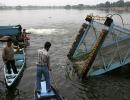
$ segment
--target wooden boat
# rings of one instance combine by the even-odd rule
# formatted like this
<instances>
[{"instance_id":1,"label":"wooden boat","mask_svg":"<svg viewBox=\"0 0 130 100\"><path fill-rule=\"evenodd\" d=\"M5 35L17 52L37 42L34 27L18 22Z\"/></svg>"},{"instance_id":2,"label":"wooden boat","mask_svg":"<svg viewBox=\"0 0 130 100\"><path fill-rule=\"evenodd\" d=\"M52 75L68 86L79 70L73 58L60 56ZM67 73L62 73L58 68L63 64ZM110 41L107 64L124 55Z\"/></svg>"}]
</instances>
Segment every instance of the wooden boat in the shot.
<instances>
[{"instance_id":1,"label":"wooden boat","mask_svg":"<svg viewBox=\"0 0 130 100\"><path fill-rule=\"evenodd\" d=\"M7 42L10 37L11 36L1 36L0 38L0 42Z\"/></svg>"},{"instance_id":2,"label":"wooden boat","mask_svg":"<svg viewBox=\"0 0 130 100\"><path fill-rule=\"evenodd\" d=\"M35 98L34 96L35 100L48 100L52 99L57 100L64 100L59 94L57 90L52 86L51 85L52 90L49 92L46 91L46 82L44 81L41 82L41 86L42 90L41 88L41 93L37 93L35 89L35 94L34 92L35 96L34 94Z\"/></svg>"},{"instance_id":3,"label":"wooden boat","mask_svg":"<svg viewBox=\"0 0 130 100\"><path fill-rule=\"evenodd\" d=\"M24 68L25 64L25 54L24 49L20 49L19 51L16 51L16 49L14 49L15 53L14 57L15 61L15 63L18 73L16 74L14 74L11 68L12 73L10 74L8 74L5 64L4 67L4 72L6 85L9 87L11 87L15 82L18 78L22 72Z\"/></svg>"},{"instance_id":4,"label":"wooden boat","mask_svg":"<svg viewBox=\"0 0 130 100\"><path fill-rule=\"evenodd\" d=\"M21 34L22 27L20 26L22 25L14 25L10 26L0 26L0 36L17 36Z\"/></svg>"},{"instance_id":5,"label":"wooden boat","mask_svg":"<svg viewBox=\"0 0 130 100\"><path fill-rule=\"evenodd\" d=\"M0 26L0 41L2 42L6 42L8 36L10 36L16 45L20 45L18 46L24 48L26 47L30 45L29 39L30 41L29 34L30 34L32 33L26 32L26 37L24 37L24 39L21 38L22 34L23 34L21 25L13 25L11 26Z\"/></svg>"}]
</instances>

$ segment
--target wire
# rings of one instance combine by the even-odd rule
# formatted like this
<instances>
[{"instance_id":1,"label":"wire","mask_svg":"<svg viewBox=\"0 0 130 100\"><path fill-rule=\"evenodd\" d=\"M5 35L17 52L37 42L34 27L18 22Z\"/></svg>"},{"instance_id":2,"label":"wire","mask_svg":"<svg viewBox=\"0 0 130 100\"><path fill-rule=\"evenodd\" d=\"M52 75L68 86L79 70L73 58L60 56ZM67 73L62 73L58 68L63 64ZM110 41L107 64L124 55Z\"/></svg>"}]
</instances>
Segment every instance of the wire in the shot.
<instances>
[{"instance_id":1,"label":"wire","mask_svg":"<svg viewBox=\"0 0 130 100\"><path fill-rule=\"evenodd\" d=\"M124 22L122 16L119 14L108 14L107 17L110 15L111 18L116 15L118 15L121 19L123 27L124 29Z\"/></svg>"}]
</instances>

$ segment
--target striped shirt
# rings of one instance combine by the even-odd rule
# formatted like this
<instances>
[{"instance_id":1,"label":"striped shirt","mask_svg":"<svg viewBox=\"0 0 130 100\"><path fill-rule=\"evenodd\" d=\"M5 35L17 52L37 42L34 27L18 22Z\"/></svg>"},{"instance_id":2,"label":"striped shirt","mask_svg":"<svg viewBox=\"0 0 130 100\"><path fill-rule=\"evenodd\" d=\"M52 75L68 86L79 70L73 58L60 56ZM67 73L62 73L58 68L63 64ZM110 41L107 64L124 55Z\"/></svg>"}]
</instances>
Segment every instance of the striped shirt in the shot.
<instances>
[{"instance_id":1,"label":"striped shirt","mask_svg":"<svg viewBox=\"0 0 130 100\"><path fill-rule=\"evenodd\" d=\"M38 52L37 64L40 65L48 65L49 63L49 55L46 49L42 48L44 49L39 49Z\"/></svg>"}]
</instances>

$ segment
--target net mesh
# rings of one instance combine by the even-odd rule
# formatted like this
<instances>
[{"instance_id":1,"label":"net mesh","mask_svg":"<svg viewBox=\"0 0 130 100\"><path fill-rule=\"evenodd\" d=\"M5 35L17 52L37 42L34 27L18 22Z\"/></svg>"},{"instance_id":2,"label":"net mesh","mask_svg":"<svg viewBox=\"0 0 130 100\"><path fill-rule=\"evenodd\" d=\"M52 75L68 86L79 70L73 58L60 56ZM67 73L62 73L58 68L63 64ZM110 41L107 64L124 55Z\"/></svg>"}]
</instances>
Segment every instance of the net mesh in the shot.
<instances>
[{"instance_id":1,"label":"net mesh","mask_svg":"<svg viewBox=\"0 0 130 100\"><path fill-rule=\"evenodd\" d=\"M118 64L118 67L128 63L127 61L130 57L130 30L128 30L124 28L114 25L111 31L106 37L101 47L98 51L97 55L92 65L88 74L90 75L96 71L101 69L106 70L113 66L115 65L113 64ZM78 64L76 65L83 66L84 63L83 62L88 58L89 54L93 48L96 42L97 42L97 38L98 38L102 30L103 29L107 29L107 28L104 24L97 22L93 21L93 22L88 31L85 31L85 35L77 48L72 58L79 59L81 60L75 63ZM81 62L83 63L80 63Z\"/></svg>"}]
</instances>

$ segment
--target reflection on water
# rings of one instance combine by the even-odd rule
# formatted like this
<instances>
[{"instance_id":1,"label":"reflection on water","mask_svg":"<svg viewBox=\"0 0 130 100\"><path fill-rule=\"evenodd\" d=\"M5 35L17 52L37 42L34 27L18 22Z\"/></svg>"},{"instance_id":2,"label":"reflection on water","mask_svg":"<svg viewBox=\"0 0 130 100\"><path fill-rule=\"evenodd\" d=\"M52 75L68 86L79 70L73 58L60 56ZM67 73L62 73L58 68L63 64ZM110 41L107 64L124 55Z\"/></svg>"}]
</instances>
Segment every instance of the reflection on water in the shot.
<instances>
[{"instance_id":1,"label":"reflection on water","mask_svg":"<svg viewBox=\"0 0 130 100\"><path fill-rule=\"evenodd\" d=\"M21 100L27 100L26 97L26 93L25 93L20 90L16 88L12 88L14 89L7 90L6 93L6 100L16 100L14 99Z\"/></svg>"},{"instance_id":2,"label":"reflection on water","mask_svg":"<svg viewBox=\"0 0 130 100\"><path fill-rule=\"evenodd\" d=\"M16 88L13 88L9 90L8 89L6 90L5 91L0 89L0 100L16 100L14 99L19 100L29 100L27 99L26 98L26 93L21 91L22 90L20 90Z\"/></svg>"},{"instance_id":3,"label":"reflection on water","mask_svg":"<svg viewBox=\"0 0 130 100\"><path fill-rule=\"evenodd\" d=\"M6 94L4 88L5 90L5 85L4 80L3 82L1 78L0 80L0 100L5 100Z\"/></svg>"},{"instance_id":4,"label":"reflection on water","mask_svg":"<svg viewBox=\"0 0 130 100\"><path fill-rule=\"evenodd\" d=\"M78 78L76 70L74 68L66 66L65 70L66 74L65 73L66 78L73 81L77 79Z\"/></svg>"},{"instance_id":5,"label":"reflection on water","mask_svg":"<svg viewBox=\"0 0 130 100\"><path fill-rule=\"evenodd\" d=\"M25 92L23 92L23 91L16 88L17 87L12 87L10 88L6 86L4 79L0 79L0 100L29 100L25 97L27 97Z\"/></svg>"},{"instance_id":6,"label":"reflection on water","mask_svg":"<svg viewBox=\"0 0 130 100\"><path fill-rule=\"evenodd\" d=\"M130 71L129 65L128 65L124 67L126 68L121 68L113 71L106 74L94 77L89 77L86 79L82 81L81 81L75 77L76 75L75 70L71 68L67 68L66 73L66 78L71 81L71 85L74 89L75 87L75 92L77 89L77 93L76 91L75 96L77 96L77 98L81 98L78 100L129 100L130 98L130 93L128 93L130 86L128 85L130 82L130 74L128 74Z\"/></svg>"}]
</instances>

